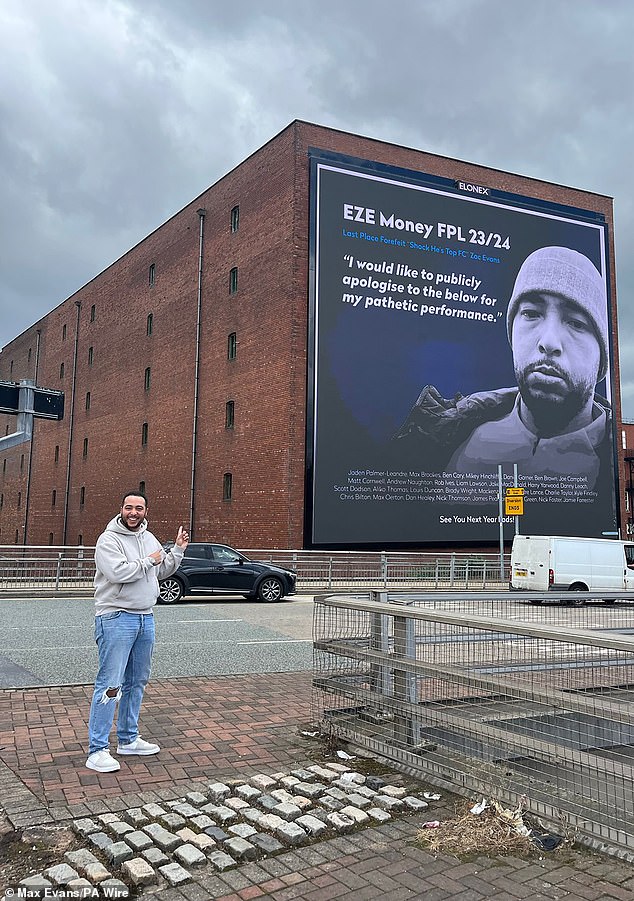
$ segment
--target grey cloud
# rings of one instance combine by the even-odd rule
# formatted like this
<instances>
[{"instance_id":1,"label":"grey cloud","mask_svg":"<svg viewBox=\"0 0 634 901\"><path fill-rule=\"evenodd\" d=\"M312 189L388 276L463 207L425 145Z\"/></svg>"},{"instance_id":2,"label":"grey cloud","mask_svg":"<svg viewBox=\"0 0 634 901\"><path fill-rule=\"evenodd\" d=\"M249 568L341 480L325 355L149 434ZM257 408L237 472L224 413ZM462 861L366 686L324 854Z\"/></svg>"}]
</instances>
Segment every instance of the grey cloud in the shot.
<instances>
[{"instance_id":1,"label":"grey cloud","mask_svg":"<svg viewBox=\"0 0 634 901\"><path fill-rule=\"evenodd\" d=\"M632 355L634 267L628 247L634 225L633 184L630 162L634 116L631 95L634 65L630 48L634 10L629 0L533 0L529 5L499 0L406 0L402 3L282 0L217 3L206 0L111 0L62 0L58 2L7 0L0 15L0 134L2 233L0 244L0 343L6 343L96 274L293 119L302 118L373 137L615 196L622 385L625 414L634 419L634 359Z\"/></svg>"}]
</instances>

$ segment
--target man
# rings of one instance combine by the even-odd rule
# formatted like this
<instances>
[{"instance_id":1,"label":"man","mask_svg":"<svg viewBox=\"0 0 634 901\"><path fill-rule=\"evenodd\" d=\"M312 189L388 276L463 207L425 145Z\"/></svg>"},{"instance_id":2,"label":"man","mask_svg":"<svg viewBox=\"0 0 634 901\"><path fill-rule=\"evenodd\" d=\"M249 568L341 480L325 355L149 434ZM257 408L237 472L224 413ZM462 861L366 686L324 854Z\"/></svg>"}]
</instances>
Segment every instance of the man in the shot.
<instances>
[{"instance_id":1,"label":"man","mask_svg":"<svg viewBox=\"0 0 634 901\"><path fill-rule=\"evenodd\" d=\"M605 377L608 366L607 304L604 283L597 269L585 255L564 247L541 247L528 256L519 270L507 311L507 335L512 348L517 387L444 399L434 387L426 386L396 437L397 442L418 446L419 464L434 471L489 473L497 471L498 464L517 464L521 475L572 475L586 479L587 489L592 489L611 454L608 401L594 394L596 384Z\"/></svg>"},{"instance_id":2,"label":"man","mask_svg":"<svg viewBox=\"0 0 634 901\"><path fill-rule=\"evenodd\" d=\"M138 721L144 690L149 678L155 633L153 611L159 592L159 580L170 575L179 567L189 540L187 532L180 526L173 548L167 554L157 539L147 528L147 498L140 492L130 492L123 496L120 514L110 521L97 542L95 553L95 637L99 654L99 670L96 678L89 718L89 755L85 766L98 772L112 772L120 769L120 763L109 753L108 744L117 702L119 706L117 719L118 755L153 755L159 752L159 746L139 738Z\"/></svg>"}]
</instances>

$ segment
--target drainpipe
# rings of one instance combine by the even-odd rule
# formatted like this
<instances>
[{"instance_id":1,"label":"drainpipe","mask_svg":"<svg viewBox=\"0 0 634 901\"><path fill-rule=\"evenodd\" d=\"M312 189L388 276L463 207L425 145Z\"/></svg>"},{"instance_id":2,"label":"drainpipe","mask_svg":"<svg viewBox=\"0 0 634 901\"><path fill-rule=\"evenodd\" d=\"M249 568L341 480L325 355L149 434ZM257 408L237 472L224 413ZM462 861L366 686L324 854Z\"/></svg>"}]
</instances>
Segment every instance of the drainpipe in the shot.
<instances>
[{"instance_id":1,"label":"drainpipe","mask_svg":"<svg viewBox=\"0 0 634 901\"><path fill-rule=\"evenodd\" d=\"M29 450L28 469L26 489L25 509L25 513L23 529L23 543L27 546L27 534L30 500L31 480L35 423L35 417L33 423L33 429L31 437ZM41 338L41 331L39 328L36 332L36 347L34 377L34 384L38 385L39 362Z\"/></svg>"},{"instance_id":2,"label":"drainpipe","mask_svg":"<svg viewBox=\"0 0 634 901\"><path fill-rule=\"evenodd\" d=\"M81 305L81 301L75 301L76 311L76 328L74 346L72 378L69 417L69 430L65 495L63 525L63 535L62 544L66 547L67 539L68 515L71 474L71 458L73 434L74 414L74 404L76 384L79 332Z\"/></svg>"},{"instance_id":3,"label":"drainpipe","mask_svg":"<svg viewBox=\"0 0 634 901\"><path fill-rule=\"evenodd\" d=\"M196 463L198 427L199 383L200 361L201 323L202 297L203 254L204 240L204 225L206 210L201 208L196 211L199 217L199 243L198 266L197 301L196 328L194 389L193 409L192 446L190 494L190 501L189 532L190 540L194 540L195 506L196 472Z\"/></svg>"}]
</instances>

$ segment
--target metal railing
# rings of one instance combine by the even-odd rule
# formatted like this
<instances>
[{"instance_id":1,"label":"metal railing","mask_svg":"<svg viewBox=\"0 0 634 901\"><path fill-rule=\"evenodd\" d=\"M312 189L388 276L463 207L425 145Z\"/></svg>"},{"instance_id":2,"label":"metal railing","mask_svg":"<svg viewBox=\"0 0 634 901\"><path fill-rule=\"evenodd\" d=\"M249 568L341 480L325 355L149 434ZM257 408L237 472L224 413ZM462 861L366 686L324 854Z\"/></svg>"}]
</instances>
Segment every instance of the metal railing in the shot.
<instances>
[{"instance_id":1,"label":"metal railing","mask_svg":"<svg viewBox=\"0 0 634 901\"><path fill-rule=\"evenodd\" d=\"M335 596L314 599L314 721L321 721L324 729L414 775L471 797L483 795L524 810L590 843L632 858L634 851L634 639L631 635L634 608L597 605L580 608L532 607L522 598L464 600L460 606L443 600L400 595L385 603L370 599ZM374 593L385 602L386 593Z\"/></svg>"},{"instance_id":2,"label":"metal railing","mask_svg":"<svg viewBox=\"0 0 634 901\"><path fill-rule=\"evenodd\" d=\"M449 554L386 552L335 552L249 549L242 552L250 558L289 568L297 572L297 587L299 592L329 591L354 587L395 589L483 589L507 586L509 560L505 561L505 578L501 578L499 557L495 555L475 554ZM94 575L94 547L26 547L9 545L0 547L0 590L61 591L90 589Z\"/></svg>"}]
</instances>

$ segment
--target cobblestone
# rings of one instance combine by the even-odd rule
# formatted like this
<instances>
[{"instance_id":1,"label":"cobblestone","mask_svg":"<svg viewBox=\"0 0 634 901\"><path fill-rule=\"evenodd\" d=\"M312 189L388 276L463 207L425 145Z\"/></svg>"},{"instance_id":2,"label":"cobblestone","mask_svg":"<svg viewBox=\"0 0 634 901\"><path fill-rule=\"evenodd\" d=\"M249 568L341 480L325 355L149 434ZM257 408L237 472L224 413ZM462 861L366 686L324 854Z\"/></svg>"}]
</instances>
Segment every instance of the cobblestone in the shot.
<instances>
[{"instance_id":1,"label":"cobblestone","mask_svg":"<svg viewBox=\"0 0 634 901\"><path fill-rule=\"evenodd\" d=\"M234 836L225 841L223 847L227 851L237 860L241 861L250 860L255 860L258 855L256 847L249 841L238 836Z\"/></svg>"},{"instance_id":2,"label":"cobblestone","mask_svg":"<svg viewBox=\"0 0 634 901\"><path fill-rule=\"evenodd\" d=\"M191 818L191 823L199 830L203 831L206 827L214 825L214 821L210 817L205 814L202 814Z\"/></svg>"},{"instance_id":3,"label":"cobblestone","mask_svg":"<svg viewBox=\"0 0 634 901\"><path fill-rule=\"evenodd\" d=\"M143 831L137 830L131 832L124 836L124 840L135 852L139 852L145 850L153 845L153 841L149 834Z\"/></svg>"},{"instance_id":4,"label":"cobblestone","mask_svg":"<svg viewBox=\"0 0 634 901\"><path fill-rule=\"evenodd\" d=\"M176 886L185 884L192 881L192 875L178 863L173 862L159 867L159 873L168 881L171 886Z\"/></svg>"},{"instance_id":5,"label":"cobblestone","mask_svg":"<svg viewBox=\"0 0 634 901\"><path fill-rule=\"evenodd\" d=\"M53 885L60 886L64 886L70 881L79 877L79 873L69 865L64 863L60 863L47 869L43 872L43 876L50 881Z\"/></svg>"},{"instance_id":6,"label":"cobblestone","mask_svg":"<svg viewBox=\"0 0 634 901\"><path fill-rule=\"evenodd\" d=\"M172 851L183 843L182 839L178 836L170 832L158 823L150 823L143 827L143 831L147 834L158 847L165 851ZM125 837L129 840L129 836Z\"/></svg>"},{"instance_id":7,"label":"cobblestone","mask_svg":"<svg viewBox=\"0 0 634 901\"><path fill-rule=\"evenodd\" d=\"M236 866L236 862L230 855L223 851L214 851L208 856L211 863L217 870L222 871L232 868Z\"/></svg>"},{"instance_id":8,"label":"cobblestone","mask_svg":"<svg viewBox=\"0 0 634 901\"><path fill-rule=\"evenodd\" d=\"M86 818L84 819L76 820L72 825L73 830L80 836L85 837L93 833L101 831L100 826L91 819Z\"/></svg>"},{"instance_id":9,"label":"cobblestone","mask_svg":"<svg viewBox=\"0 0 634 901\"><path fill-rule=\"evenodd\" d=\"M160 819L165 828L171 831L175 831L181 829L187 823L187 819L178 813L170 812L163 815Z\"/></svg>"},{"instance_id":10,"label":"cobblestone","mask_svg":"<svg viewBox=\"0 0 634 901\"><path fill-rule=\"evenodd\" d=\"M294 822L282 822L282 824L276 828L275 833L278 838L284 843L291 845L297 845L302 844L307 841L308 837L307 832Z\"/></svg>"},{"instance_id":11,"label":"cobblestone","mask_svg":"<svg viewBox=\"0 0 634 901\"><path fill-rule=\"evenodd\" d=\"M173 812L186 819L196 816L200 814L200 809L187 802L179 801L170 805Z\"/></svg>"},{"instance_id":12,"label":"cobblestone","mask_svg":"<svg viewBox=\"0 0 634 901\"><path fill-rule=\"evenodd\" d=\"M220 782L212 783L208 786L208 796L210 801L216 803L221 802L231 795L231 788L225 784Z\"/></svg>"},{"instance_id":13,"label":"cobblestone","mask_svg":"<svg viewBox=\"0 0 634 901\"><path fill-rule=\"evenodd\" d=\"M100 831L101 832L94 832L88 835L88 840L96 847L103 851L105 851L113 842L112 838L105 833Z\"/></svg>"},{"instance_id":14,"label":"cobblestone","mask_svg":"<svg viewBox=\"0 0 634 901\"><path fill-rule=\"evenodd\" d=\"M370 818L367 813L356 807L351 805L348 805L341 810L339 816L345 816L350 818L358 825L362 825L368 822Z\"/></svg>"},{"instance_id":15,"label":"cobblestone","mask_svg":"<svg viewBox=\"0 0 634 901\"><path fill-rule=\"evenodd\" d=\"M75 868L93 884L97 884L111 877L111 873L104 866L88 849L81 849L77 851L66 852L65 857L69 864Z\"/></svg>"},{"instance_id":16,"label":"cobblestone","mask_svg":"<svg viewBox=\"0 0 634 901\"><path fill-rule=\"evenodd\" d=\"M251 825L243 823L239 823L228 827L228 832L232 835L246 839L247 839L258 831Z\"/></svg>"},{"instance_id":17,"label":"cobblestone","mask_svg":"<svg viewBox=\"0 0 634 901\"><path fill-rule=\"evenodd\" d=\"M265 774L257 774L249 779L251 783L262 792L276 785L276 781Z\"/></svg>"},{"instance_id":18,"label":"cobblestone","mask_svg":"<svg viewBox=\"0 0 634 901\"><path fill-rule=\"evenodd\" d=\"M576 863L556 864L555 854L530 863L512 858L493 863L483 854L474 865L460 865L448 855L427 853L412 843L423 820L451 815L453 809L431 803L428 810L423 804L424 791L395 773L395 779L367 776L339 763L317 764L296 757L287 769L273 773L251 772L252 763L245 761L237 778L212 780L206 775L189 786L156 782L149 791L139 782L139 794L88 800L76 805L72 829L87 847L66 854L65 863L76 875L65 885L76 888L117 886L159 901L205 901L210 898L239 901L270 897L272 901L287 901L291 898L322 901L338 898L354 901L393 901L420 896L433 901L480 901L487 897L517 901L521 898L563 899L564 893L586 899L617 898L621 901L634 901L634 870L618 860L597 868L597 879L592 876L589 862L582 870ZM293 805L302 812L289 821L267 811L285 804ZM120 834L143 836L149 847L134 851ZM214 819L204 808L229 810L230 822ZM31 877L40 886L51 881L41 872ZM130 761L130 766L143 767L146 761ZM279 829L287 830L282 841L277 834ZM61 805L58 822L64 820Z\"/></svg>"},{"instance_id":19,"label":"cobblestone","mask_svg":"<svg viewBox=\"0 0 634 901\"><path fill-rule=\"evenodd\" d=\"M122 868L124 873L135 886L150 885L158 882L158 875L148 861L142 858L136 857L124 862Z\"/></svg>"},{"instance_id":20,"label":"cobblestone","mask_svg":"<svg viewBox=\"0 0 634 901\"><path fill-rule=\"evenodd\" d=\"M115 838L120 838L134 831L135 827L128 823L120 820L114 820L107 825L109 830Z\"/></svg>"},{"instance_id":21,"label":"cobblestone","mask_svg":"<svg viewBox=\"0 0 634 901\"><path fill-rule=\"evenodd\" d=\"M216 823L224 825L234 823L238 818L236 811L224 805L207 804L202 809L203 812L208 814Z\"/></svg>"},{"instance_id":22,"label":"cobblestone","mask_svg":"<svg viewBox=\"0 0 634 901\"><path fill-rule=\"evenodd\" d=\"M207 865L207 858L203 852L192 844L187 843L180 846L174 851L174 855L180 863L187 867L199 867Z\"/></svg>"},{"instance_id":23,"label":"cobblestone","mask_svg":"<svg viewBox=\"0 0 634 901\"><path fill-rule=\"evenodd\" d=\"M125 841L121 841L108 845L110 846L103 850L106 857L111 862L113 866L117 867L121 866L123 862L130 859L135 856L135 853L131 847Z\"/></svg>"},{"instance_id":24,"label":"cobblestone","mask_svg":"<svg viewBox=\"0 0 634 901\"><path fill-rule=\"evenodd\" d=\"M132 808L125 811L123 815L128 822L135 828L141 827L150 821L149 815L140 808Z\"/></svg>"},{"instance_id":25,"label":"cobblestone","mask_svg":"<svg viewBox=\"0 0 634 901\"><path fill-rule=\"evenodd\" d=\"M162 851L158 848L152 847L142 851L142 857L152 865L158 867L169 862L169 857Z\"/></svg>"}]
</instances>

